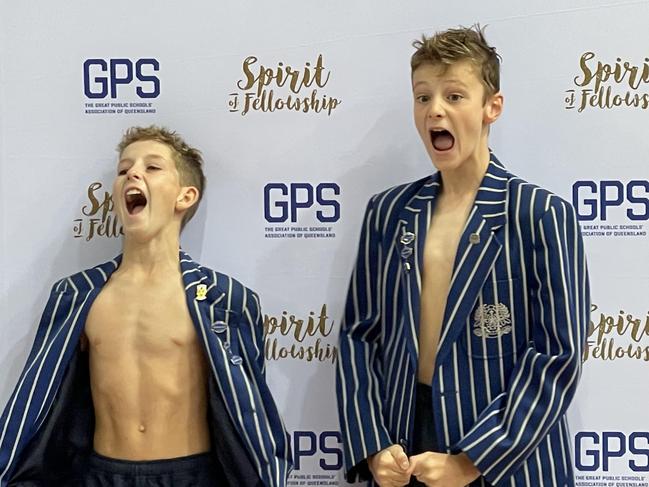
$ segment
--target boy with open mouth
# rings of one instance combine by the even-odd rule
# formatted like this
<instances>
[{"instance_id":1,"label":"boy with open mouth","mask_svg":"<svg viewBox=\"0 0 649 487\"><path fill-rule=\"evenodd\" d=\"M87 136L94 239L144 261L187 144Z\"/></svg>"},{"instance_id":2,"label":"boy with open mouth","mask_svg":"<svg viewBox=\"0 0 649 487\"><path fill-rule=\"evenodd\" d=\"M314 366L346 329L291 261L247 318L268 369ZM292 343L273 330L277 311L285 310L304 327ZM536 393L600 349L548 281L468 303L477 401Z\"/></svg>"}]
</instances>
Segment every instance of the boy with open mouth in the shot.
<instances>
[{"instance_id":1,"label":"boy with open mouth","mask_svg":"<svg viewBox=\"0 0 649 487\"><path fill-rule=\"evenodd\" d=\"M118 147L120 156L113 188L114 207L124 231L123 253L111 261L57 281L45 308L27 364L0 420L0 486L122 486L150 485L175 487L238 486L284 486L291 465L286 431L265 380L262 314L257 294L230 277L200 265L179 248L180 231L194 214L203 193L202 155L174 132L155 126L129 128Z\"/></svg>"},{"instance_id":2,"label":"boy with open mouth","mask_svg":"<svg viewBox=\"0 0 649 487\"><path fill-rule=\"evenodd\" d=\"M499 79L499 57L477 27L447 30L416 42L411 68L415 126L436 172L431 176L384 191L370 198L362 227L357 261L351 280L341 329L337 382L338 403L348 479L368 479L381 486L421 485L445 487L476 486L574 486L566 413L578 383L590 309L589 286L582 240L574 209L566 201L511 174L488 148L489 129L502 113L503 103Z\"/></svg>"}]
</instances>

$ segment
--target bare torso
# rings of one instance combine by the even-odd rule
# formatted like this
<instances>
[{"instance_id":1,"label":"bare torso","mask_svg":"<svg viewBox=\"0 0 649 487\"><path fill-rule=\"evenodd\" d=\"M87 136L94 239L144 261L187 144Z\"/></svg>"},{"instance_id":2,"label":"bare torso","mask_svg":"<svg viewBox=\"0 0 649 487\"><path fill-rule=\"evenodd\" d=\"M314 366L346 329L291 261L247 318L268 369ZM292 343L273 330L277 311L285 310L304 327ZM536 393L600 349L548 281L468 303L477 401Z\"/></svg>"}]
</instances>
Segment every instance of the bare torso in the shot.
<instances>
[{"instance_id":1,"label":"bare torso","mask_svg":"<svg viewBox=\"0 0 649 487\"><path fill-rule=\"evenodd\" d=\"M420 315L418 381L425 384L431 384L435 365L435 360L441 331L444 312L446 306L455 257L459 241L474 199L472 194L453 201L442 193L437 199L433 215L428 229L424 248Z\"/></svg>"},{"instance_id":2,"label":"bare torso","mask_svg":"<svg viewBox=\"0 0 649 487\"><path fill-rule=\"evenodd\" d=\"M133 460L147 460L179 457L207 451L211 447L207 419L207 369L204 352L196 334L187 307L180 272L171 272L162 276L138 279L117 270L112 276L92 305L85 328L89 353L90 377L95 416L94 448L98 453L108 457Z\"/></svg>"}]
</instances>

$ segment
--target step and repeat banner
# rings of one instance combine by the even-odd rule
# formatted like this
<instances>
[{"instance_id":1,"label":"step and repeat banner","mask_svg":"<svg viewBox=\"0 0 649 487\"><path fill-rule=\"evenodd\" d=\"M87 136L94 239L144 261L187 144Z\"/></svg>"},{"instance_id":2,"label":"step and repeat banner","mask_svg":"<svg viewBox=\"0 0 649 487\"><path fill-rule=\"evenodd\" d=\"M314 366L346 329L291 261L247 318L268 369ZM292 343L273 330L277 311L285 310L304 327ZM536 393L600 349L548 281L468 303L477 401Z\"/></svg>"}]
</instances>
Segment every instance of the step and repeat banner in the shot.
<instances>
[{"instance_id":1,"label":"step and repeat banner","mask_svg":"<svg viewBox=\"0 0 649 487\"><path fill-rule=\"evenodd\" d=\"M295 465L290 485L343 485L341 444L334 395L334 372L339 324L366 202L372 193L433 172L413 125L409 62L412 41L425 33L478 22L486 26L487 37L501 55L505 113L491 130L491 147L511 172L552 190L574 204L579 215L589 260L593 304L582 380L570 413L576 481L581 486L649 486L649 155L649 41L647 1L487 2L382 2L333 0L326 2L113 2L101 4L77 0L63 3L43 2L0 2L0 404L5 405L26 358L50 285L59 278L118 255L121 229L112 210L111 187L117 156L115 147L126 127L156 123L175 129L204 152L208 185L201 207L182 235L182 246L200 263L237 277L260 294L265 320L268 379L290 432Z\"/></svg>"}]
</instances>

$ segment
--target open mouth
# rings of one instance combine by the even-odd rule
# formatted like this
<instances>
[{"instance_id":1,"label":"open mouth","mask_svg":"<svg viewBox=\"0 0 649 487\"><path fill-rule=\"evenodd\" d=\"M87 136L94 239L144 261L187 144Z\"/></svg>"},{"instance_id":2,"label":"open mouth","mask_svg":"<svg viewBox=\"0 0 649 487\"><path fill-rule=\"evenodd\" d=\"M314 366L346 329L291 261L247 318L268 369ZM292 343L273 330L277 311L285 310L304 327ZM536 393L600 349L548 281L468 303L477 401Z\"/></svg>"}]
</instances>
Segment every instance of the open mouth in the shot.
<instances>
[{"instance_id":1,"label":"open mouth","mask_svg":"<svg viewBox=\"0 0 649 487\"><path fill-rule=\"evenodd\" d=\"M436 151L447 151L453 148L454 144L454 137L449 131L442 129L434 129L430 131L431 142Z\"/></svg>"},{"instance_id":2,"label":"open mouth","mask_svg":"<svg viewBox=\"0 0 649 487\"><path fill-rule=\"evenodd\" d=\"M125 197L126 207L129 215L135 215L142 211L147 205L147 200L144 194L138 189L133 189L127 190Z\"/></svg>"}]
</instances>

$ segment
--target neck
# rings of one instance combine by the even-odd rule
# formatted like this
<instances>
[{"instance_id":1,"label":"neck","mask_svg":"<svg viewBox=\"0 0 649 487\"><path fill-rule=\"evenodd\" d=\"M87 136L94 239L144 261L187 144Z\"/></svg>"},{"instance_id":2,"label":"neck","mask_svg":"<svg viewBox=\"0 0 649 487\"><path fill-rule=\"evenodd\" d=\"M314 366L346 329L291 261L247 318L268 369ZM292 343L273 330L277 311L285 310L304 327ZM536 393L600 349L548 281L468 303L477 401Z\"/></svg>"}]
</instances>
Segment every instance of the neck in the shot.
<instances>
[{"instance_id":1,"label":"neck","mask_svg":"<svg viewBox=\"0 0 649 487\"><path fill-rule=\"evenodd\" d=\"M443 184L443 192L447 197L456 198L470 197L476 194L487 170L490 158L486 140L484 145L471 157L454 169L441 172L441 177Z\"/></svg>"},{"instance_id":2,"label":"neck","mask_svg":"<svg viewBox=\"0 0 649 487\"><path fill-rule=\"evenodd\" d=\"M134 275L147 276L163 273L178 272L179 268L179 251L180 249L178 237L174 238L155 238L150 240L142 241L126 236L124 242L122 260L119 271L124 272L126 271Z\"/></svg>"}]
</instances>

